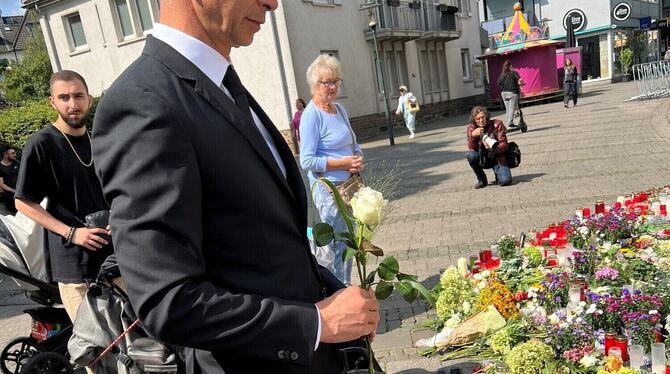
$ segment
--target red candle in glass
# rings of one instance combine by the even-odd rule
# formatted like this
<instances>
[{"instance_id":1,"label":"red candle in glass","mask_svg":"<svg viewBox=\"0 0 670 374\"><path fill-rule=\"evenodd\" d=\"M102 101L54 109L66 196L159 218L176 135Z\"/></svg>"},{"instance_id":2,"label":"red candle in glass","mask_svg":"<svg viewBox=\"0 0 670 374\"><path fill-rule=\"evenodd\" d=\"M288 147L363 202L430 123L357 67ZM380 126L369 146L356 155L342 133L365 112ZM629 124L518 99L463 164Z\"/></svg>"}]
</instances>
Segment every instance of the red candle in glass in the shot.
<instances>
[{"instance_id":1,"label":"red candle in glass","mask_svg":"<svg viewBox=\"0 0 670 374\"><path fill-rule=\"evenodd\" d=\"M616 346L615 344L616 342L616 334L614 333L607 333L606 332L604 341L605 349L605 355L606 357L609 353L609 349Z\"/></svg>"},{"instance_id":2,"label":"red candle in glass","mask_svg":"<svg viewBox=\"0 0 670 374\"><path fill-rule=\"evenodd\" d=\"M478 274L480 271L480 267L478 266L474 266L471 271L471 274Z\"/></svg>"},{"instance_id":3,"label":"red candle in glass","mask_svg":"<svg viewBox=\"0 0 670 374\"><path fill-rule=\"evenodd\" d=\"M646 193L645 192L641 192L640 195L640 202L644 202L647 201L648 197Z\"/></svg>"},{"instance_id":4,"label":"red candle in glass","mask_svg":"<svg viewBox=\"0 0 670 374\"><path fill-rule=\"evenodd\" d=\"M602 201L597 201L596 205L595 206L595 213L598 214L604 214L605 212L605 205L604 201L600 200Z\"/></svg>"},{"instance_id":5,"label":"red candle in glass","mask_svg":"<svg viewBox=\"0 0 670 374\"><path fill-rule=\"evenodd\" d=\"M615 339L615 345L613 346L619 347L622 353L622 360L625 362L629 360L628 355L628 340L627 336L623 335L617 335Z\"/></svg>"},{"instance_id":6,"label":"red candle in glass","mask_svg":"<svg viewBox=\"0 0 670 374\"><path fill-rule=\"evenodd\" d=\"M629 199L628 199L626 200L625 201L625 207L628 209L631 205L632 207L633 201Z\"/></svg>"},{"instance_id":7,"label":"red candle in glass","mask_svg":"<svg viewBox=\"0 0 670 374\"><path fill-rule=\"evenodd\" d=\"M481 249L479 253L479 259L482 264L487 264L491 261L492 255L492 251L489 249Z\"/></svg>"},{"instance_id":8,"label":"red candle in glass","mask_svg":"<svg viewBox=\"0 0 670 374\"><path fill-rule=\"evenodd\" d=\"M585 217L585 218L590 216L591 212L590 208L586 207L588 208L584 208L582 212L583 217Z\"/></svg>"},{"instance_id":9,"label":"red candle in glass","mask_svg":"<svg viewBox=\"0 0 670 374\"><path fill-rule=\"evenodd\" d=\"M660 207L660 215L663 216L667 216L667 208L666 204L661 204Z\"/></svg>"},{"instance_id":10,"label":"red candle in glass","mask_svg":"<svg viewBox=\"0 0 670 374\"><path fill-rule=\"evenodd\" d=\"M615 209L620 209L622 208L622 204L620 202L616 202L614 206Z\"/></svg>"}]
</instances>

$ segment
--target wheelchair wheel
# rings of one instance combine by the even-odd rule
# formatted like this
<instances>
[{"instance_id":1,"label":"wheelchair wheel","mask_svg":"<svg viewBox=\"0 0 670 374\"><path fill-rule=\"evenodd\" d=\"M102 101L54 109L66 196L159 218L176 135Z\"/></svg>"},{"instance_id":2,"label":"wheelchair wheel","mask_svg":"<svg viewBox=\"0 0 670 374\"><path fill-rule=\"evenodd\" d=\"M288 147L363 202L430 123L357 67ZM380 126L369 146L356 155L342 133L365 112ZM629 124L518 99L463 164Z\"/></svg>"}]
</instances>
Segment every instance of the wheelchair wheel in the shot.
<instances>
[{"instance_id":1,"label":"wheelchair wheel","mask_svg":"<svg viewBox=\"0 0 670 374\"><path fill-rule=\"evenodd\" d=\"M52 352L45 352L43 353L39 353L31 358L25 365L21 371L21 374L74 374L73 368L69 361L65 356Z\"/></svg>"},{"instance_id":2,"label":"wheelchair wheel","mask_svg":"<svg viewBox=\"0 0 670 374\"><path fill-rule=\"evenodd\" d=\"M0 355L0 368L3 374L19 374L24 365L34 356L39 353L36 341L29 337L22 337L12 341L5 347Z\"/></svg>"}]
</instances>

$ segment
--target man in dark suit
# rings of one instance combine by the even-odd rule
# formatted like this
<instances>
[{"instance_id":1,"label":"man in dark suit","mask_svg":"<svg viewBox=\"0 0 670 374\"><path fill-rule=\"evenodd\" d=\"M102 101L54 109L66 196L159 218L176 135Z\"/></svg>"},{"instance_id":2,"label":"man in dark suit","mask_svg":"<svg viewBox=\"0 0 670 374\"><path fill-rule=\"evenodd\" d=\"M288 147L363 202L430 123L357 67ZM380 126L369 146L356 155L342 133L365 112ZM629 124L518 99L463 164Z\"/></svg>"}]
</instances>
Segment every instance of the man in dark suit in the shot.
<instances>
[{"instance_id":1,"label":"man in dark suit","mask_svg":"<svg viewBox=\"0 0 670 374\"><path fill-rule=\"evenodd\" d=\"M245 90L229 62L230 48L249 45L269 12L278 6L277 0L172 0L161 3L161 24L156 24L141 56L119 77L102 99L95 116L93 146L96 169L111 207L110 222L120 268L133 307L149 334L169 343L187 347L189 372L220 373L342 373L339 348L374 334L379 319L378 304L371 294L356 287L345 288L329 271L317 265L307 246L306 193L297 167L286 143L256 101Z\"/></svg>"}]
</instances>

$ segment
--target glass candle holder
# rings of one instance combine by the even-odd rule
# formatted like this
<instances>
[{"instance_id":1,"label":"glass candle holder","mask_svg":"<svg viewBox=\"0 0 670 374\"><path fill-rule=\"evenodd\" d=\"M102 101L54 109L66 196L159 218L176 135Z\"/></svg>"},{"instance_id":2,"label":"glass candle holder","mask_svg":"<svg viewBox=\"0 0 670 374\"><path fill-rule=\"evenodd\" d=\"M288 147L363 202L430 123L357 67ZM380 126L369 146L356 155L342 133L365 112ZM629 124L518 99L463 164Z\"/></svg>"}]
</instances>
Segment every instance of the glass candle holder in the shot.
<instances>
[{"instance_id":1,"label":"glass candle holder","mask_svg":"<svg viewBox=\"0 0 670 374\"><path fill-rule=\"evenodd\" d=\"M659 209L661 217L662 216L667 216L667 205L665 204L661 204Z\"/></svg>"},{"instance_id":2,"label":"glass candle holder","mask_svg":"<svg viewBox=\"0 0 670 374\"><path fill-rule=\"evenodd\" d=\"M595 209L595 214L604 214L605 212L605 205L604 201L600 200L596 202Z\"/></svg>"},{"instance_id":3,"label":"glass candle holder","mask_svg":"<svg viewBox=\"0 0 670 374\"><path fill-rule=\"evenodd\" d=\"M666 368L665 345L664 343L652 343L651 348L652 373L656 374L660 374L664 373Z\"/></svg>"},{"instance_id":4,"label":"glass candle holder","mask_svg":"<svg viewBox=\"0 0 670 374\"><path fill-rule=\"evenodd\" d=\"M628 361L628 337L624 335L617 335L615 339L615 346L620 349L621 353L621 357L624 362Z\"/></svg>"},{"instance_id":5,"label":"glass candle holder","mask_svg":"<svg viewBox=\"0 0 670 374\"><path fill-rule=\"evenodd\" d=\"M620 202L616 202L614 206L614 209L618 210L622 208L622 203Z\"/></svg>"},{"instance_id":6,"label":"glass candle holder","mask_svg":"<svg viewBox=\"0 0 670 374\"><path fill-rule=\"evenodd\" d=\"M604 344L605 348L605 356L609 355L609 350L613 347L615 346L615 342L616 334L612 332L609 332L605 334Z\"/></svg>"},{"instance_id":7,"label":"glass candle holder","mask_svg":"<svg viewBox=\"0 0 670 374\"><path fill-rule=\"evenodd\" d=\"M579 219L583 218L583 212L582 207L577 207L575 211L575 216L579 218Z\"/></svg>"},{"instance_id":8,"label":"glass candle holder","mask_svg":"<svg viewBox=\"0 0 670 374\"><path fill-rule=\"evenodd\" d=\"M489 249L481 249L479 253L479 261L483 264L487 264L491 261L492 255L492 251Z\"/></svg>"},{"instance_id":9,"label":"glass candle holder","mask_svg":"<svg viewBox=\"0 0 670 374\"><path fill-rule=\"evenodd\" d=\"M583 217L586 218L590 217L591 213L591 212L590 208L587 207L583 209L582 212Z\"/></svg>"},{"instance_id":10,"label":"glass candle holder","mask_svg":"<svg viewBox=\"0 0 670 374\"><path fill-rule=\"evenodd\" d=\"M629 347L630 367L632 369L639 369L643 365L643 361L644 347L641 345L632 345Z\"/></svg>"},{"instance_id":11,"label":"glass candle holder","mask_svg":"<svg viewBox=\"0 0 670 374\"><path fill-rule=\"evenodd\" d=\"M579 303L581 299L582 286L578 284L571 284L569 288L569 301L575 303Z\"/></svg>"},{"instance_id":12,"label":"glass candle holder","mask_svg":"<svg viewBox=\"0 0 670 374\"><path fill-rule=\"evenodd\" d=\"M619 347L615 346L611 347L610 348L607 355L609 356L622 357L622 353Z\"/></svg>"},{"instance_id":13,"label":"glass candle holder","mask_svg":"<svg viewBox=\"0 0 670 374\"><path fill-rule=\"evenodd\" d=\"M622 287L622 291L624 291L624 290L628 292L628 294L633 294L634 290L633 286L631 285L623 285Z\"/></svg>"}]
</instances>

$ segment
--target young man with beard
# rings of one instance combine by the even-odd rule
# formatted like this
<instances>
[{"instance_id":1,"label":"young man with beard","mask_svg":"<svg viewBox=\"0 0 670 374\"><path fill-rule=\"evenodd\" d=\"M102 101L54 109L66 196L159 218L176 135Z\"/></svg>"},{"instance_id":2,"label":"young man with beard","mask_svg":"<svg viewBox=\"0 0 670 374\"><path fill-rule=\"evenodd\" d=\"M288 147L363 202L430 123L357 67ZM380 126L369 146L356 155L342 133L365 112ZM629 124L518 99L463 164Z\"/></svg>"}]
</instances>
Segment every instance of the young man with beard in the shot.
<instances>
[{"instance_id":1,"label":"young man with beard","mask_svg":"<svg viewBox=\"0 0 670 374\"><path fill-rule=\"evenodd\" d=\"M74 71L61 71L53 74L50 80L50 103L59 115L56 122L32 135L23 149L22 165L19 174L16 191L16 206L18 210L48 230L46 239L53 280L58 283L62 300L69 317L74 320L79 305L87 290L86 281L95 278L104 259L113 252L111 244L100 235L112 234L109 230L98 228L85 228L83 223L87 214L110 209L103 197L99 182L95 174L92 156L90 135L86 126L86 119L92 104L92 98L88 93L88 88L83 78ZM39 203L46 197L48 202L45 210Z\"/></svg>"},{"instance_id":2,"label":"young man with beard","mask_svg":"<svg viewBox=\"0 0 670 374\"><path fill-rule=\"evenodd\" d=\"M16 213L16 210L14 202L14 197L19 168L16 151L11 147L7 146L2 151L3 158L0 161L0 187L2 194L2 199L8 209L12 213Z\"/></svg>"}]
</instances>

